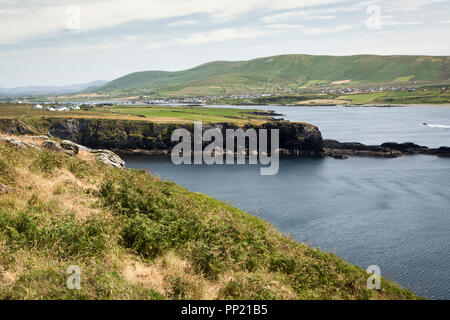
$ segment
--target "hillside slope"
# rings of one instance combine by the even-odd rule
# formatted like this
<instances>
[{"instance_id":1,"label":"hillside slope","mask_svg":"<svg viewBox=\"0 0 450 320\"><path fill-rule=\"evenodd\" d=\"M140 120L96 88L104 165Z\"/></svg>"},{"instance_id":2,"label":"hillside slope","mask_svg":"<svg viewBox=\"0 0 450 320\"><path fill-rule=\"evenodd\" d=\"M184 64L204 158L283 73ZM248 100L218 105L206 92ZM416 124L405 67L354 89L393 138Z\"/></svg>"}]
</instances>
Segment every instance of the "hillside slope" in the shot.
<instances>
[{"instance_id":1,"label":"hillside slope","mask_svg":"<svg viewBox=\"0 0 450 320\"><path fill-rule=\"evenodd\" d=\"M286 86L297 86L311 84L350 80L350 83L402 83L414 81L444 81L450 79L450 57L446 56L439 57L423 56L381 56L371 55L337 56L287 55L261 58L245 61L238 61L232 62L222 61L210 62L188 70L174 72L156 71L148 71L133 73L114 80L96 89L96 91L104 91L142 89L153 90L159 93L168 93L172 92L185 93L195 92L194 87L200 92L225 92L235 90L252 90L273 85Z\"/></svg>"},{"instance_id":2,"label":"hillside slope","mask_svg":"<svg viewBox=\"0 0 450 320\"><path fill-rule=\"evenodd\" d=\"M366 289L367 274L363 269L346 263L333 254L325 253L294 241L281 234L266 222L205 195L191 192L171 182L162 181L144 171L113 168L96 161L83 151L76 157L40 148L41 139L21 136L12 138L28 141L38 147L17 148L0 139L0 299L295 299L403 299L418 298L413 294L384 279L380 291ZM72 265L78 266L81 271L81 286L79 290L67 289L67 268Z\"/></svg>"}]
</instances>

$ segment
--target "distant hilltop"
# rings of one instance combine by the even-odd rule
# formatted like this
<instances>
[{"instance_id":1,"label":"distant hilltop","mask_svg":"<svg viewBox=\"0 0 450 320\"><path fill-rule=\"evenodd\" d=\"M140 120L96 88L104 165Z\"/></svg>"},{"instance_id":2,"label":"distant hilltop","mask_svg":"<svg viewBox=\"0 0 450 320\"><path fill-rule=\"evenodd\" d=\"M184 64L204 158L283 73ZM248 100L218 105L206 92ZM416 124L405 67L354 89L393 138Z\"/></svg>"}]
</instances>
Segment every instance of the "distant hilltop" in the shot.
<instances>
[{"instance_id":1,"label":"distant hilltop","mask_svg":"<svg viewBox=\"0 0 450 320\"><path fill-rule=\"evenodd\" d=\"M43 95L62 94L66 94L75 93L86 90L90 91L93 90L97 87L105 84L108 81L98 80L87 83L62 86L33 86L10 88L0 88L0 96L10 96L33 95Z\"/></svg>"},{"instance_id":2,"label":"distant hilltop","mask_svg":"<svg viewBox=\"0 0 450 320\"><path fill-rule=\"evenodd\" d=\"M132 73L109 82L93 89L92 92L140 93L144 92L156 94L180 96L185 95L210 95L283 90L294 90L298 88L325 86L358 86L376 83L388 84L412 84L450 82L450 56L406 56L396 55L388 56L366 55L340 56L325 56L299 55L284 55L261 58L245 61L217 61L208 63L186 70L173 72L161 71L147 71Z\"/></svg>"}]
</instances>

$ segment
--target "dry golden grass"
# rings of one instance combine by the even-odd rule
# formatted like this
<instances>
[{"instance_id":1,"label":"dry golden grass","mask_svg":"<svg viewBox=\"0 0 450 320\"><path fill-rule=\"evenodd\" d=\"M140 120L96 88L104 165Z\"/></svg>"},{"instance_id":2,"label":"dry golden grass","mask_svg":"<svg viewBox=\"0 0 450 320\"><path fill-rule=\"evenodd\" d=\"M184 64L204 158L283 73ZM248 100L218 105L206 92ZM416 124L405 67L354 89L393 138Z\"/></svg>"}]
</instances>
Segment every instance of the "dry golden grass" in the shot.
<instances>
[{"instance_id":1,"label":"dry golden grass","mask_svg":"<svg viewBox=\"0 0 450 320\"><path fill-rule=\"evenodd\" d=\"M386 281L381 292L368 292L365 286L366 275L364 270L347 264L334 256L295 242L283 236L274 228L264 222L225 204L200 194L192 193L173 184L161 181L143 172L109 168L99 163L86 151L79 153L78 159L54 152L17 149L0 142L0 159L5 173L14 174L13 191L0 194L0 226L0 299L188 299L315 299L322 298L345 299L397 299L416 298L413 294ZM174 242L179 245L165 247L155 256L146 255L125 243L124 225L140 221L136 215L146 219L143 215L119 211L128 207L152 211L141 206L153 200L163 210L167 210L164 203L170 203L169 210L176 211L169 221L180 220L180 224L174 226L157 220L135 226L129 233L140 236L150 233L151 237L144 240L146 246L156 236L159 242ZM113 201L121 207L107 205L101 193L108 179L126 184L124 198ZM65 286L67 266L74 264L80 266L83 273L82 290L70 291ZM50 170L37 167L36 163L42 156L58 158L63 164ZM184 225L189 233L197 232L201 243L177 238ZM25 141L35 141L32 137L9 137ZM27 242L23 242L23 234L30 233ZM147 229L160 223L162 229ZM213 264L215 268L213 274L207 270ZM12 234L8 232L15 228L20 231ZM186 225L183 219L193 219ZM177 233L170 233L169 228L174 228ZM148 189L139 190L140 184ZM159 211L167 215L171 211ZM36 221L35 227L28 227Z\"/></svg>"}]
</instances>

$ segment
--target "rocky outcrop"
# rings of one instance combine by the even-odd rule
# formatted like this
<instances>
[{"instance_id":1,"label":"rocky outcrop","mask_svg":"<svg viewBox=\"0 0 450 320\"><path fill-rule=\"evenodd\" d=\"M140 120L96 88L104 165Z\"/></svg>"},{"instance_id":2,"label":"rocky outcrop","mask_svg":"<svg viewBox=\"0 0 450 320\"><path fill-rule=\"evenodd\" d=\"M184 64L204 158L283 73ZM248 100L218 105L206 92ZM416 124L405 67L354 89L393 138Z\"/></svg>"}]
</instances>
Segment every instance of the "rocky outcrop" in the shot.
<instances>
[{"instance_id":1,"label":"rocky outcrop","mask_svg":"<svg viewBox=\"0 0 450 320\"><path fill-rule=\"evenodd\" d=\"M83 146L77 144L67 140L63 140L59 145L57 142L50 140L46 140L41 144L44 148L59 152L62 152L71 156L75 156ZM118 155L113 152L109 150L102 149L96 150L92 150L90 149L87 151L95 155L96 159L108 165L120 168L125 167L125 163Z\"/></svg>"},{"instance_id":2,"label":"rocky outcrop","mask_svg":"<svg viewBox=\"0 0 450 320\"><path fill-rule=\"evenodd\" d=\"M61 152L64 150L54 141L50 140L46 140L42 142L42 147L47 149L55 151Z\"/></svg>"},{"instance_id":3,"label":"rocky outcrop","mask_svg":"<svg viewBox=\"0 0 450 320\"><path fill-rule=\"evenodd\" d=\"M399 151L404 154L418 154L425 153L429 152L429 148L415 144L411 142L401 143L388 142L381 144L382 149L383 148Z\"/></svg>"},{"instance_id":4,"label":"rocky outcrop","mask_svg":"<svg viewBox=\"0 0 450 320\"><path fill-rule=\"evenodd\" d=\"M443 157L450 157L450 147L439 147L441 148L432 149L435 155Z\"/></svg>"},{"instance_id":5,"label":"rocky outcrop","mask_svg":"<svg viewBox=\"0 0 450 320\"><path fill-rule=\"evenodd\" d=\"M109 150L99 149L101 150L93 150L77 144L67 140L62 141L59 143L55 141L51 140L45 140L41 144L42 148L62 153L66 154L70 156L76 156L79 152L81 150L89 152L95 155L96 159L108 165L121 168L121 167L125 167L124 161L115 153ZM18 139L8 138L4 138L0 137L0 141L3 141L8 144L14 147L24 149L31 148L36 150L40 150L41 148L40 146L23 141ZM10 187L0 184L0 192L8 192L12 189Z\"/></svg>"},{"instance_id":6,"label":"rocky outcrop","mask_svg":"<svg viewBox=\"0 0 450 320\"><path fill-rule=\"evenodd\" d=\"M380 157L393 158L402 156L401 152L387 148L379 146L368 146L360 143L354 142L341 142L334 140L325 139L323 143L325 154L332 157L341 159L345 158L344 155L366 156L371 157Z\"/></svg>"},{"instance_id":7,"label":"rocky outcrop","mask_svg":"<svg viewBox=\"0 0 450 320\"><path fill-rule=\"evenodd\" d=\"M64 140L62 141L61 141L60 145L62 149L69 151L76 155L77 154L78 154L80 149L79 145L68 140Z\"/></svg>"},{"instance_id":8,"label":"rocky outcrop","mask_svg":"<svg viewBox=\"0 0 450 320\"><path fill-rule=\"evenodd\" d=\"M70 156L75 156L76 154L75 152L71 150L67 150L60 145L56 142L52 140L46 140L42 142L42 147L47 149L59 152L61 152L65 153Z\"/></svg>"},{"instance_id":9,"label":"rocky outcrop","mask_svg":"<svg viewBox=\"0 0 450 320\"><path fill-rule=\"evenodd\" d=\"M334 140L325 139L323 143L325 154L332 157L341 159L347 155L378 157L394 158L406 155L418 154L435 155L445 157L450 157L450 147L430 148L415 144L411 142L401 143L387 142L380 145L366 145L354 142L341 142Z\"/></svg>"},{"instance_id":10,"label":"rocky outcrop","mask_svg":"<svg viewBox=\"0 0 450 320\"><path fill-rule=\"evenodd\" d=\"M119 168L125 167L125 162L118 155L113 152L109 150L106 150L101 149L97 150L91 150L91 153L94 154L97 159L98 160L108 165Z\"/></svg>"},{"instance_id":11,"label":"rocky outcrop","mask_svg":"<svg viewBox=\"0 0 450 320\"><path fill-rule=\"evenodd\" d=\"M14 147L25 149L29 148L36 149L36 150L40 148L37 145L33 144L23 141L11 138L8 138L4 139L0 138L0 140L3 140L8 144Z\"/></svg>"}]
</instances>

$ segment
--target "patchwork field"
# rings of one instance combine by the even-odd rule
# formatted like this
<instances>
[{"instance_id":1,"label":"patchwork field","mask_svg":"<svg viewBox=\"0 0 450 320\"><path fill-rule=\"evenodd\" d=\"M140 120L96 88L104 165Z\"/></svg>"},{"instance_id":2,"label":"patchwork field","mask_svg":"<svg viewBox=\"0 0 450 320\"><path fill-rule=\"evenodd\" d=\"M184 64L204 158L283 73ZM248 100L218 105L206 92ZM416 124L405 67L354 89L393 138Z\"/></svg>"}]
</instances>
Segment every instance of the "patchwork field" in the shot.
<instances>
[{"instance_id":1,"label":"patchwork field","mask_svg":"<svg viewBox=\"0 0 450 320\"><path fill-rule=\"evenodd\" d=\"M417 91L413 92L403 91L398 92L396 91L391 91L370 93L358 94L348 94L337 97L339 99L346 100L352 103L360 104L381 103L404 104L450 104L450 90L445 90L443 91L435 89L431 89L426 91Z\"/></svg>"}]
</instances>

